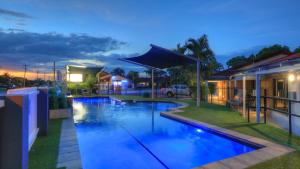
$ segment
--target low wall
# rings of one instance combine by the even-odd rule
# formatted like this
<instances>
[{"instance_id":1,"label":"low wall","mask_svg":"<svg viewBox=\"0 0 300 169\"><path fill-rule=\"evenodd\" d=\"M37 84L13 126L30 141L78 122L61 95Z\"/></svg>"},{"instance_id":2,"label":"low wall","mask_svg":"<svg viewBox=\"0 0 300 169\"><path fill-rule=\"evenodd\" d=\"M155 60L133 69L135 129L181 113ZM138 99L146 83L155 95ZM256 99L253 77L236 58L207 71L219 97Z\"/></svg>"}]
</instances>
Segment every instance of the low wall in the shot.
<instances>
[{"instance_id":1,"label":"low wall","mask_svg":"<svg viewBox=\"0 0 300 169\"><path fill-rule=\"evenodd\" d=\"M36 138L38 133L37 120L37 95L39 92L36 87L31 87L33 88L28 88L12 89L8 90L7 93L8 96L16 96L27 95L28 97L28 114L29 112L28 119L28 123L29 121L28 128L29 136L28 140L29 145L28 149L30 150L30 149Z\"/></svg>"},{"instance_id":2,"label":"low wall","mask_svg":"<svg viewBox=\"0 0 300 169\"><path fill-rule=\"evenodd\" d=\"M5 104L4 100L0 100L0 108L4 107L5 105Z\"/></svg>"},{"instance_id":3,"label":"low wall","mask_svg":"<svg viewBox=\"0 0 300 169\"><path fill-rule=\"evenodd\" d=\"M274 111L272 111L272 119L273 123L274 123L280 127L286 130L289 130L289 120L288 115L284 114ZM295 117L293 115L291 120L292 126L292 133L296 135L300 136L300 119L299 117Z\"/></svg>"},{"instance_id":4,"label":"low wall","mask_svg":"<svg viewBox=\"0 0 300 169\"><path fill-rule=\"evenodd\" d=\"M67 118L71 117L72 109L68 108L69 109L59 109L49 110L50 119L54 119Z\"/></svg>"}]
</instances>

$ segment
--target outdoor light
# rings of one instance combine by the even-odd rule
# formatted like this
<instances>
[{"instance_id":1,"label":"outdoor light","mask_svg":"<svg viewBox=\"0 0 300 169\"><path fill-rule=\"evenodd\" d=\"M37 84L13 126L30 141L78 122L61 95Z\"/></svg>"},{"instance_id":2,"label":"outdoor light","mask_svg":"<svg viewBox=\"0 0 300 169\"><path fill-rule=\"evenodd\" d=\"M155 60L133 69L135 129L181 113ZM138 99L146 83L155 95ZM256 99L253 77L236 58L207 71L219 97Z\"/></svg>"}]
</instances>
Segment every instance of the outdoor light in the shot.
<instances>
[{"instance_id":1,"label":"outdoor light","mask_svg":"<svg viewBox=\"0 0 300 169\"><path fill-rule=\"evenodd\" d=\"M70 74L69 77L70 75L69 81L72 82L82 82L83 80L83 75L81 74Z\"/></svg>"},{"instance_id":2,"label":"outdoor light","mask_svg":"<svg viewBox=\"0 0 300 169\"><path fill-rule=\"evenodd\" d=\"M199 133L200 133L204 132L200 129L195 130Z\"/></svg>"},{"instance_id":3,"label":"outdoor light","mask_svg":"<svg viewBox=\"0 0 300 169\"><path fill-rule=\"evenodd\" d=\"M295 80L295 75L293 74L289 74L288 79L290 82L296 81Z\"/></svg>"},{"instance_id":4,"label":"outdoor light","mask_svg":"<svg viewBox=\"0 0 300 169\"><path fill-rule=\"evenodd\" d=\"M114 85L116 86L121 85L121 82L119 81L114 81L113 84Z\"/></svg>"}]
</instances>

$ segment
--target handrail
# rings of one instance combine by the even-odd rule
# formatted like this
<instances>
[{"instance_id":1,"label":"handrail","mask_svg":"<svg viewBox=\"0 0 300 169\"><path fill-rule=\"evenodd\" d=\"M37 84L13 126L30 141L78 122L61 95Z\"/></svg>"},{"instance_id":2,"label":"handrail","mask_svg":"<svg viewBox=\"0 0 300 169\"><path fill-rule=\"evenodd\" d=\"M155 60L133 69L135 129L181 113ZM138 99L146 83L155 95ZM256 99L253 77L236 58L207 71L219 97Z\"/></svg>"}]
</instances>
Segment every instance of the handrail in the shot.
<instances>
[{"instance_id":1,"label":"handrail","mask_svg":"<svg viewBox=\"0 0 300 169\"><path fill-rule=\"evenodd\" d=\"M260 107L260 109L263 109L264 115L264 121L266 124L266 111L269 110L278 112L282 114L284 114L288 116L289 128L289 134L292 134L292 117L296 117L300 118L300 115L292 113L292 103L300 103L300 101L298 100L293 99L285 98L274 96L266 96L266 94L265 92L265 96L260 96L260 98L263 98L263 106ZM272 101L279 100L287 101L288 105L286 110L276 109L278 108L272 107L268 107L267 104L267 99L271 99L274 100ZM248 104L247 102L248 114L248 122L250 122L250 108L252 108L256 109L256 106L251 106L250 102L256 100L256 96L248 96L247 98Z\"/></svg>"},{"instance_id":2,"label":"handrail","mask_svg":"<svg viewBox=\"0 0 300 169\"><path fill-rule=\"evenodd\" d=\"M279 100L292 101L293 102L300 103L300 100L298 100L287 98L275 96L260 96L260 98L265 98ZM255 100L256 96L247 96L250 98L254 98Z\"/></svg>"}]
</instances>

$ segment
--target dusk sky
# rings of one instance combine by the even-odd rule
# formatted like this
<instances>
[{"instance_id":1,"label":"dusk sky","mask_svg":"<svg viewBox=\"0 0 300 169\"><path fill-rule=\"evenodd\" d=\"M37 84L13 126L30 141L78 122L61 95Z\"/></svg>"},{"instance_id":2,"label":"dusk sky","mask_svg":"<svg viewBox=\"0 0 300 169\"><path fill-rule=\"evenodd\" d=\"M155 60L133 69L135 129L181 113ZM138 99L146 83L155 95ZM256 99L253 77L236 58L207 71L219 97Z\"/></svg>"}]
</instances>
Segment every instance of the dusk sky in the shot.
<instances>
[{"instance_id":1,"label":"dusk sky","mask_svg":"<svg viewBox=\"0 0 300 169\"><path fill-rule=\"evenodd\" d=\"M0 5L0 68L10 68L22 70L22 64L29 64L31 70L50 71L50 65L54 60L61 66L68 64L91 65L103 65L109 68L120 66L128 69L133 69L137 66L122 63L116 58L139 55L149 50L151 43L170 49L175 48L177 43L183 43L189 38L198 38L203 34L207 34L211 46L219 62L224 63L230 58L239 54L250 54L257 51L263 47L274 44L288 45L292 50L300 45L300 18L300 0L187 0L153 0L149 1L133 0L56 0L1 0Z\"/></svg>"}]
</instances>

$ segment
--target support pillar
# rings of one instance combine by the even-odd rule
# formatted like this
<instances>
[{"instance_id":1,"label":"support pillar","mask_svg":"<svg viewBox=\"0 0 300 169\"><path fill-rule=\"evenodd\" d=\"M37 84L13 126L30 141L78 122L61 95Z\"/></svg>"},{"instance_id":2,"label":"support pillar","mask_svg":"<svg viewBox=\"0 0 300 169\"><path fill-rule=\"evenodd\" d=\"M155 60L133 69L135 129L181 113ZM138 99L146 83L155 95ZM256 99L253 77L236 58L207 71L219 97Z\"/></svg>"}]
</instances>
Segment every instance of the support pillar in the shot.
<instances>
[{"instance_id":1,"label":"support pillar","mask_svg":"<svg viewBox=\"0 0 300 169\"><path fill-rule=\"evenodd\" d=\"M154 99L154 69L151 70L151 74L152 88L152 92L151 90L152 94L151 97L152 95L152 99Z\"/></svg>"},{"instance_id":2,"label":"support pillar","mask_svg":"<svg viewBox=\"0 0 300 169\"><path fill-rule=\"evenodd\" d=\"M232 93L231 95L232 92L231 79L229 79L228 84L228 101L230 101L232 96L231 97Z\"/></svg>"},{"instance_id":3,"label":"support pillar","mask_svg":"<svg viewBox=\"0 0 300 169\"><path fill-rule=\"evenodd\" d=\"M260 93L261 95L260 89L261 85L260 87L260 75L258 74L256 74L256 122L259 123L260 123L260 116L261 102Z\"/></svg>"},{"instance_id":4,"label":"support pillar","mask_svg":"<svg viewBox=\"0 0 300 169\"><path fill-rule=\"evenodd\" d=\"M197 59L197 107L201 106L200 105L200 61L201 60Z\"/></svg>"},{"instance_id":5,"label":"support pillar","mask_svg":"<svg viewBox=\"0 0 300 169\"><path fill-rule=\"evenodd\" d=\"M39 93L37 97L38 97L37 102L37 126L39 129L39 136L46 136L48 132L48 128L49 112L49 108L48 89L46 88L39 88Z\"/></svg>"},{"instance_id":6,"label":"support pillar","mask_svg":"<svg viewBox=\"0 0 300 169\"><path fill-rule=\"evenodd\" d=\"M235 78L234 83L234 87L236 90L237 86L237 80Z\"/></svg>"},{"instance_id":7,"label":"support pillar","mask_svg":"<svg viewBox=\"0 0 300 169\"><path fill-rule=\"evenodd\" d=\"M205 90L206 94L206 102L209 102L208 97L209 99L209 94L208 81L206 79L205 84L205 88L206 92Z\"/></svg>"},{"instance_id":8,"label":"support pillar","mask_svg":"<svg viewBox=\"0 0 300 169\"><path fill-rule=\"evenodd\" d=\"M246 117L246 76L243 76L243 116Z\"/></svg>"}]
</instances>

